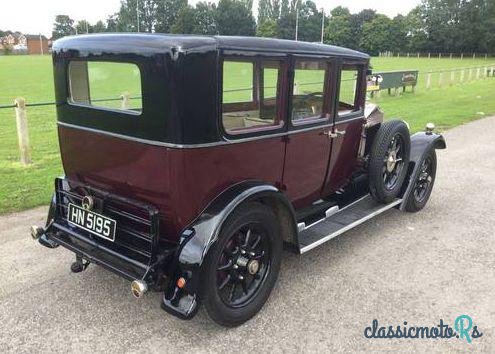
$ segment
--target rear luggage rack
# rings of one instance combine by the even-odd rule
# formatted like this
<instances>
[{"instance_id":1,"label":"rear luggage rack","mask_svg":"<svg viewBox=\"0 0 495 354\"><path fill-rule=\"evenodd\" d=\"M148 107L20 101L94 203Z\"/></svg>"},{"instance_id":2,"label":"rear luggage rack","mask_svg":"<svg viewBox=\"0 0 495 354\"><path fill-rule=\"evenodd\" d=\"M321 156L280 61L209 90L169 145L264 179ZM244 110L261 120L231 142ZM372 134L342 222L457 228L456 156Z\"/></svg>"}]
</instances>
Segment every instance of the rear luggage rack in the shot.
<instances>
[{"instance_id":1,"label":"rear luggage rack","mask_svg":"<svg viewBox=\"0 0 495 354\"><path fill-rule=\"evenodd\" d=\"M159 221L158 209L154 206L110 193L76 182L58 177L55 181L56 215L49 238L87 259L103 266L129 279L141 279L150 277L158 264L164 260L164 254L158 255ZM91 196L95 201L93 211L115 220L117 225L114 242L103 238L70 224L67 219L68 207L69 203L81 206L84 196Z\"/></svg>"}]
</instances>

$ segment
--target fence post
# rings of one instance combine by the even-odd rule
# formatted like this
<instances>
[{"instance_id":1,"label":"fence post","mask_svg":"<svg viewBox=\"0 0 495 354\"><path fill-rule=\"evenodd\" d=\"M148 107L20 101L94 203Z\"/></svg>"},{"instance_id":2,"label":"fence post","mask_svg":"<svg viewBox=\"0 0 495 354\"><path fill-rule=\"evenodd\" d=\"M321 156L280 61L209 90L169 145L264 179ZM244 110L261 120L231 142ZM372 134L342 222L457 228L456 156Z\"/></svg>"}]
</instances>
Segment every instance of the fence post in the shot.
<instances>
[{"instance_id":1,"label":"fence post","mask_svg":"<svg viewBox=\"0 0 495 354\"><path fill-rule=\"evenodd\" d=\"M465 74L465 70L463 68L460 75L460 77L459 82L462 83L463 83Z\"/></svg>"},{"instance_id":2,"label":"fence post","mask_svg":"<svg viewBox=\"0 0 495 354\"><path fill-rule=\"evenodd\" d=\"M478 66L476 73L476 79L479 79L480 75L480 69Z\"/></svg>"},{"instance_id":3,"label":"fence post","mask_svg":"<svg viewBox=\"0 0 495 354\"><path fill-rule=\"evenodd\" d=\"M441 59L441 53L439 53L438 58Z\"/></svg>"},{"instance_id":4,"label":"fence post","mask_svg":"<svg viewBox=\"0 0 495 354\"><path fill-rule=\"evenodd\" d=\"M121 96L122 101L121 104L121 108L124 110L126 110L130 108L130 96L129 92L124 92Z\"/></svg>"},{"instance_id":5,"label":"fence post","mask_svg":"<svg viewBox=\"0 0 495 354\"><path fill-rule=\"evenodd\" d=\"M431 57L431 53L428 53L428 59L432 58Z\"/></svg>"},{"instance_id":6,"label":"fence post","mask_svg":"<svg viewBox=\"0 0 495 354\"><path fill-rule=\"evenodd\" d=\"M408 59L410 57L410 53L408 51L407 56Z\"/></svg>"},{"instance_id":7,"label":"fence post","mask_svg":"<svg viewBox=\"0 0 495 354\"><path fill-rule=\"evenodd\" d=\"M441 89L443 82L443 73L441 70L439 74L439 79L438 84L439 82L439 86Z\"/></svg>"},{"instance_id":8,"label":"fence post","mask_svg":"<svg viewBox=\"0 0 495 354\"><path fill-rule=\"evenodd\" d=\"M20 161L23 165L27 165L31 164L30 146L29 141L28 126L26 108L26 103L24 98L16 98L14 101L15 105L16 121L18 140L18 142L20 153Z\"/></svg>"},{"instance_id":9,"label":"fence post","mask_svg":"<svg viewBox=\"0 0 495 354\"><path fill-rule=\"evenodd\" d=\"M463 57L463 53L461 53L461 56L460 58L462 61Z\"/></svg>"},{"instance_id":10,"label":"fence post","mask_svg":"<svg viewBox=\"0 0 495 354\"><path fill-rule=\"evenodd\" d=\"M418 51L417 56L417 58L420 58L420 53Z\"/></svg>"},{"instance_id":11,"label":"fence post","mask_svg":"<svg viewBox=\"0 0 495 354\"><path fill-rule=\"evenodd\" d=\"M451 72L450 81L450 85L453 85L455 78L455 70L452 70Z\"/></svg>"},{"instance_id":12,"label":"fence post","mask_svg":"<svg viewBox=\"0 0 495 354\"><path fill-rule=\"evenodd\" d=\"M473 53L473 59L475 59L476 53Z\"/></svg>"},{"instance_id":13,"label":"fence post","mask_svg":"<svg viewBox=\"0 0 495 354\"><path fill-rule=\"evenodd\" d=\"M472 68L469 68L468 82L469 81L471 81L472 77Z\"/></svg>"},{"instance_id":14,"label":"fence post","mask_svg":"<svg viewBox=\"0 0 495 354\"><path fill-rule=\"evenodd\" d=\"M487 60L487 52L485 55L485 60Z\"/></svg>"},{"instance_id":15,"label":"fence post","mask_svg":"<svg viewBox=\"0 0 495 354\"><path fill-rule=\"evenodd\" d=\"M450 53L450 59L452 59L452 53Z\"/></svg>"},{"instance_id":16,"label":"fence post","mask_svg":"<svg viewBox=\"0 0 495 354\"><path fill-rule=\"evenodd\" d=\"M427 90L430 89L431 85L431 72L428 72L426 83L426 88Z\"/></svg>"}]
</instances>

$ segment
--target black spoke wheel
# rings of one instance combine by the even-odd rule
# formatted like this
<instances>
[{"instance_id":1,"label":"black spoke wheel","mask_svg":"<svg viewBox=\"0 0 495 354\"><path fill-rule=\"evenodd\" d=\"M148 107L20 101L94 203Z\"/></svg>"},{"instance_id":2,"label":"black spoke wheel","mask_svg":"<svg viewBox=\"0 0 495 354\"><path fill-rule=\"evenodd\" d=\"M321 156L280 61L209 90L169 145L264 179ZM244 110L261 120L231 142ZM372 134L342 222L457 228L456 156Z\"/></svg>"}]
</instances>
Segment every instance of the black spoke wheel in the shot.
<instances>
[{"instance_id":1,"label":"black spoke wheel","mask_svg":"<svg viewBox=\"0 0 495 354\"><path fill-rule=\"evenodd\" d=\"M431 149L420 162L419 170L414 183L413 189L407 199L405 209L410 212L416 212L422 209L428 201L432 191L436 175L436 170L437 164L436 153L434 149Z\"/></svg>"},{"instance_id":2,"label":"black spoke wheel","mask_svg":"<svg viewBox=\"0 0 495 354\"><path fill-rule=\"evenodd\" d=\"M217 240L208 253L204 267L204 282L203 286L205 306L211 318L221 325L230 326L236 326L246 321L257 313L266 301L275 283L280 267L280 255L282 248L282 241L279 234L276 216L270 208L260 203L252 202L238 208L229 217L224 224Z\"/></svg>"},{"instance_id":3,"label":"black spoke wheel","mask_svg":"<svg viewBox=\"0 0 495 354\"><path fill-rule=\"evenodd\" d=\"M369 183L370 191L374 199L382 203L388 203L392 201L399 195L406 176L409 162L410 150L410 141L409 130L404 122L397 120L392 120L382 124L375 136L370 152L368 169Z\"/></svg>"},{"instance_id":4,"label":"black spoke wheel","mask_svg":"<svg viewBox=\"0 0 495 354\"><path fill-rule=\"evenodd\" d=\"M235 234L233 234L223 248L221 255L217 264L217 289L220 297L227 306L235 308L244 306L255 296L270 270L270 244L267 235L267 230L259 223L250 223L240 228Z\"/></svg>"}]
</instances>

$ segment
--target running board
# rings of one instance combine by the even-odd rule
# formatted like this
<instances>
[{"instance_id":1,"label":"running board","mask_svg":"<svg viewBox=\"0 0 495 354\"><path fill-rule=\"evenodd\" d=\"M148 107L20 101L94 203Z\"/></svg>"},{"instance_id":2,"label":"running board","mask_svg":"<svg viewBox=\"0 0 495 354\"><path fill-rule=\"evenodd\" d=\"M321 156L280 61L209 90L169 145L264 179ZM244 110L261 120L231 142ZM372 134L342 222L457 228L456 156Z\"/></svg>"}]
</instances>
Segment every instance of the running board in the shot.
<instances>
[{"instance_id":1,"label":"running board","mask_svg":"<svg viewBox=\"0 0 495 354\"><path fill-rule=\"evenodd\" d=\"M383 204L376 202L369 194L352 203L339 210L335 213L326 218L312 224L300 231L298 236L299 244L299 250L300 254L304 253L353 228L378 215L400 204L403 199L396 199L392 202L388 204Z\"/></svg>"}]
</instances>

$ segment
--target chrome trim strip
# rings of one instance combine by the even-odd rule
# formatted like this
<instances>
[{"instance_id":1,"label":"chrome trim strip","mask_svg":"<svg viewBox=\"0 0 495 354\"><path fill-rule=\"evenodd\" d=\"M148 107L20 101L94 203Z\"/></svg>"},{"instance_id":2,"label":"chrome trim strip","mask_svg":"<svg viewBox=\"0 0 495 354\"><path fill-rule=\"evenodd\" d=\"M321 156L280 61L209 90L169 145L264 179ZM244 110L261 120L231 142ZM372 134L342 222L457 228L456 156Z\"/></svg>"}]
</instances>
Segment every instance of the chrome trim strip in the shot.
<instances>
[{"instance_id":1,"label":"chrome trim strip","mask_svg":"<svg viewBox=\"0 0 495 354\"><path fill-rule=\"evenodd\" d=\"M380 214L392 208L401 203L402 203L402 199L398 199L386 205L372 213L344 227L333 233L328 235L309 245L305 246L300 249L300 254L307 252L312 249L349 230ZM364 198L368 197L368 195L349 205L349 206L356 203ZM340 210L344 210L344 208Z\"/></svg>"},{"instance_id":2,"label":"chrome trim strip","mask_svg":"<svg viewBox=\"0 0 495 354\"><path fill-rule=\"evenodd\" d=\"M92 132L93 133L105 135L117 138L136 142L151 145L170 148L183 149L188 149L212 147L219 146L242 143L259 140L286 136L324 128L334 127L336 125L350 122L351 120L364 119L362 116L356 117L340 122L313 126L301 129L296 129L278 133L235 139L230 139L224 138L224 140L210 143L188 144L183 144L169 143L146 139L128 136L97 129L72 124L58 121L57 124L64 127Z\"/></svg>"}]
</instances>

